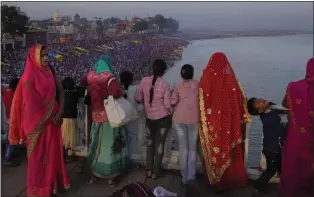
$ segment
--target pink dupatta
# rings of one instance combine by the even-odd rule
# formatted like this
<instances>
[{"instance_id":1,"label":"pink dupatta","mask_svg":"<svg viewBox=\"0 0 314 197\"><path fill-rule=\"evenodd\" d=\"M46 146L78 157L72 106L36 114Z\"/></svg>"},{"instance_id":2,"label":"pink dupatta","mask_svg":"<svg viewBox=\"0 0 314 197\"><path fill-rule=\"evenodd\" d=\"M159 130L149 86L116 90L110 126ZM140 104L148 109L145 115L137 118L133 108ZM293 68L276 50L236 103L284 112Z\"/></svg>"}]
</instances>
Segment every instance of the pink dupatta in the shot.
<instances>
[{"instance_id":1,"label":"pink dupatta","mask_svg":"<svg viewBox=\"0 0 314 197\"><path fill-rule=\"evenodd\" d=\"M291 82L288 86L286 96L287 105L290 111L289 116L289 122L288 133L282 152L282 172L279 190L280 196L285 197L294 197L299 196L306 197L310 197L314 196L314 121L314 57L307 62L306 76L305 79L295 82Z\"/></svg>"},{"instance_id":2,"label":"pink dupatta","mask_svg":"<svg viewBox=\"0 0 314 197\"><path fill-rule=\"evenodd\" d=\"M42 47L41 45L37 45L29 49L24 71L17 88L13 99L10 117L10 127L9 140L11 144L22 144L26 137L29 145L28 156L29 156L44 126L52 114L55 104L55 99L56 89L54 77L49 68L45 69L40 65L40 52Z\"/></svg>"}]
</instances>

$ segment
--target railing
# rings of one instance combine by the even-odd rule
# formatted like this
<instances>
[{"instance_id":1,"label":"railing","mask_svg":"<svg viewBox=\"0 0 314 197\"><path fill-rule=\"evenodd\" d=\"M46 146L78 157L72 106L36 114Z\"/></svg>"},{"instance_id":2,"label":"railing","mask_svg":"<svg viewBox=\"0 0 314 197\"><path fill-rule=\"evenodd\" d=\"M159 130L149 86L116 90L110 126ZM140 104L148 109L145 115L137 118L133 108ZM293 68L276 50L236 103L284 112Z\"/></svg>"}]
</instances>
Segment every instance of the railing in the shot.
<instances>
[{"instance_id":1,"label":"railing","mask_svg":"<svg viewBox=\"0 0 314 197\"><path fill-rule=\"evenodd\" d=\"M176 134L173 129L167 136L165 147L165 152L163 160L163 167L166 169L173 169L178 170L180 169L179 162L178 142ZM139 120L139 123L142 127L142 129L139 129L137 133L137 141L133 157L142 164L146 164L146 141L145 137L146 133L146 128L144 118L142 115L143 118ZM78 124L78 134L79 142L78 147L86 147L86 143L90 140L84 140L88 131L86 126L87 124L87 120L86 116L87 112L86 107L84 104L84 100L80 98L78 105L78 116L77 120ZM198 143L197 170L200 173L202 173L202 152L199 144ZM2 110L1 108L1 121L2 119L1 129L8 130L6 123L5 116L5 110L2 99L1 97ZM247 126L246 138L245 145L245 163L247 163L248 153L249 141L247 140L249 135L249 126ZM86 155L87 150L83 148L82 155Z\"/></svg>"},{"instance_id":2,"label":"railing","mask_svg":"<svg viewBox=\"0 0 314 197\"><path fill-rule=\"evenodd\" d=\"M165 169L171 169L180 170L179 158L178 143L176 132L172 129L168 134L165 145L165 151L163 160L162 164ZM134 152L135 153L131 156L141 163L144 164L146 163L146 157L147 143L145 138L146 134L146 129L144 117L139 120L138 124L140 124L142 128L138 130L137 135L137 139L136 146ZM87 123L86 115L87 113L83 98L79 102L79 106L78 126L80 139L83 139L85 135L89 132L85 126ZM198 143L197 170L200 173L202 173L202 153L200 143ZM246 149L245 154L245 163L247 163L248 153L248 140L246 140L245 145ZM248 139L249 133L248 134L249 128L247 126L246 139ZM80 146L84 146L83 140L80 140ZM139 114L142 115L144 114Z\"/></svg>"}]
</instances>

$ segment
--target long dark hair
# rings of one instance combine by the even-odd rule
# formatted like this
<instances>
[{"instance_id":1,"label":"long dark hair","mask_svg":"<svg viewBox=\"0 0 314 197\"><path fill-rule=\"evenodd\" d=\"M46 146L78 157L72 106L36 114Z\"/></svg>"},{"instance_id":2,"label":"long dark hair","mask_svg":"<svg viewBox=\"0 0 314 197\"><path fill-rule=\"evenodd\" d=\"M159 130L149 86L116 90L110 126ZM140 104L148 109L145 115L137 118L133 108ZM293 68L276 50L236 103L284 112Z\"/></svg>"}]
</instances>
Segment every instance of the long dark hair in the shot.
<instances>
[{"instance_id":1,"label":"long dark hair","mask_svg":"<svg viewBox=\"0 0 314 197\"><path fill-rule=\"evenodd\" d=\"M167 64L164 60L160 59L156 59L153 63L153 74L152 87L150 89L150 98L149 102L151 107L152 105L152 104L154 93L154 88L157 78L163 76L163 75L165 72L167 68Z\"/></svg>"},{"instance_id":2,"label":"long dark hair","mask_svg":"<svg viewBox=\"0 0 314 197\"><path fill-rule=\"evenodd\" d=\"M189 80L193 79L194 73L194 68L193 66L189 64L186 64L182 66L181 71L181 77L185 80Z\"/></svg>"},{"instance_id":3,"label":"long dark hair","mask_svg":"<svg viewBox=\"0 0 314 197\"><path fill-rule=\"evenodd\" d=\"M132 84L133 78L133 73L129 71L124 71L120 73L120 81L123 85L125 90L128 90L128 87Z\"/></svg>"},{"instance_id":4,"label":"long dark hair","mask_svg":"<svg viewBox=\"0 0 314 197\"><path fill-rule=\"evenodd\" d=\"M67 77L62 80L62 85L65 90L73 90L75 87L75 83L74 81L71 77Z\"/></svg>"}]
</instances>

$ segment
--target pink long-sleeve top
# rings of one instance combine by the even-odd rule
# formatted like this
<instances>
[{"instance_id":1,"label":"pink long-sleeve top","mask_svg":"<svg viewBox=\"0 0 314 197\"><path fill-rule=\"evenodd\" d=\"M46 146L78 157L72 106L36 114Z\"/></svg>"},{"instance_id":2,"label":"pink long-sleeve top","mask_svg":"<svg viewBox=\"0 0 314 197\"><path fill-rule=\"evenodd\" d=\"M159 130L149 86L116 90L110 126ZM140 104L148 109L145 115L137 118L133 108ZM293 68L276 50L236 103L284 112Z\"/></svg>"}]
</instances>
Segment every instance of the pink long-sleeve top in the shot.
<instances>
[{"instance_id":1,"label":"pink long-sleeve top","mask_svg":"<svg viewBox=\"0 0 314 197\"><path fill-rule=\"evenodd\" d=\"M154 93L152 102L151 106L149 102L150 98L150 89L152 86L153 75L149 77L146 77L142 79L136 91L135 96L135 100L138 102L144 102L145 112L147 118L152 120L156 120L164 117L168 115L170 115L171 99L171 90L169 84L165 82L162 78L158 77L154 86Z\"/></svg>"},{"instance_id":2,"label":"pink long-sleeve top","mask_svg":"<svg viewBox=\"0 0 314 197\"><path fill-rule=\"evenodd\" d=\"M174 109L173 120L179 123L186 124L195 124L199 122L200 115L199 102L199 82L195 80L189 80L185 81L185 80L181 82L177 84L176 84L173 90L171 98L171 104L174 105Z\"/></svg>"}]
</instances>

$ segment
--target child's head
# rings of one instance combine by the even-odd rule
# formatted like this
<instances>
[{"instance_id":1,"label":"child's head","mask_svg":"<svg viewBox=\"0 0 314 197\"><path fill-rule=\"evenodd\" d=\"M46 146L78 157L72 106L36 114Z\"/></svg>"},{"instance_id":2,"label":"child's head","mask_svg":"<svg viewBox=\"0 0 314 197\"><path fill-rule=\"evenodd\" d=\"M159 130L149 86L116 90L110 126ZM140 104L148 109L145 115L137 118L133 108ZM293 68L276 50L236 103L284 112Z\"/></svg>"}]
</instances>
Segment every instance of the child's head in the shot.
<instances>
[{"instance_id":1,"label":"child's head","mask_svg":"<svg viewBox=\"0 0 314 197\"><path fill-rule=\"evenodd\" d=\"M181 71L181 77L185 80L189 80L193 79L194 73L194 68L193 66L189 64L186 64L182 66Z\"/></svg>"},{"instance_id":2,"label":"child's head","mask_svg":"<svg viewBox=\"0 0 314 197\"><path fill-rule=\"evenodd\" d=\"M247 106L249 114L253 115L257 115L261 114L265 112L269 106L269 101L259 98L254 98L254 97L250 99L247 102Z\"/></svg>"},{"instance_id":3,"label":"child's head","mask_svg":"<svg viewBox=\"0 0 314 197\"><path fill-rule=\"evenodd\" d=\"M132 84L133 80L133 73L129 71L124 71L120 73L120 80L123 85L124 85L124 86L126 90L129 86L130 85Z\"/></svg>"}]
</instances>

